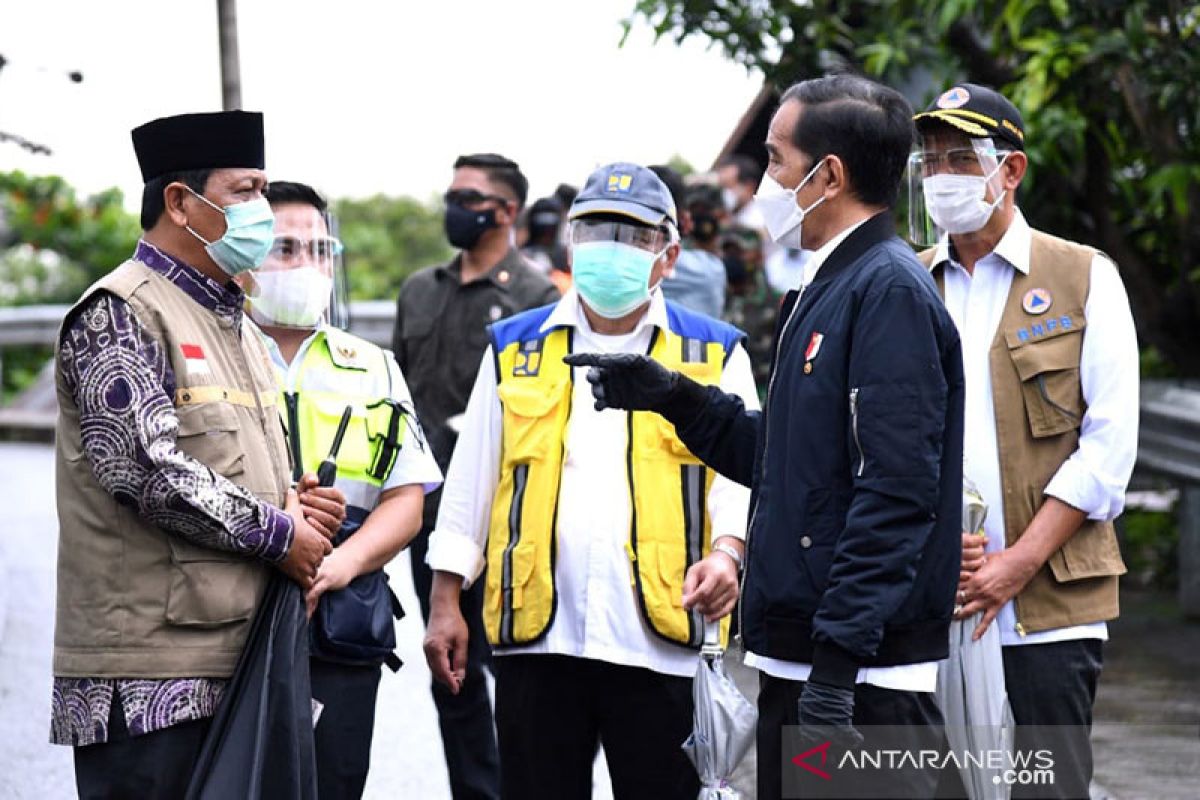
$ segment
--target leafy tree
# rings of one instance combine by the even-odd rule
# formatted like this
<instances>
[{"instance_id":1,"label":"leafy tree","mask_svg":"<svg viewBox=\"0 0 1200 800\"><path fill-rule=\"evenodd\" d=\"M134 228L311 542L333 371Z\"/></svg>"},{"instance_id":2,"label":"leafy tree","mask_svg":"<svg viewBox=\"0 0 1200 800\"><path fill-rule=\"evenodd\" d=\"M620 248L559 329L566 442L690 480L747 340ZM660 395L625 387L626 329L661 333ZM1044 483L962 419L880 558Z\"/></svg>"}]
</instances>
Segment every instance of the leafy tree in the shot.
<instances>
[{"instance_id":1,"label":"leafy tree","mask_svg":"<svg viewBox=\"0 0 1200 800\"><path fill-rule=\"evenodd\" d=\"M346 246L347 269L352 299L390 299L395 297L403 280L417 269L446 261L453 255L443 232L440 201L433 199L424 204L412 198L377 195L366 199L343 199L333 204L339 220L340 236Z\"/></svg>"},{"instance_id":2,"label":"leafy tree","mask_svg":"<svg viewBox=\"0 0 1200 800\"><path fill-rule=\"evenodd\" d=\"M822 0L788 3L765 0L639 0L624 26L647 22L660 37L704 36L736 62L759 71L780 88L800 79L838 70L860 71L899 88L919 109L952 83L965 80L997 87L1018 105L1026 121L1031 166L1020 203L1035 226L1101 248L1116 260L1129 293L1143 344L1158 350L1179 373L1200 377L1200 349L1194 345L1200 314L1200 5L1172 0Z\"/></svg>"},{"instance_id":3,"label":"leafy tree","mask_svg":"<svg viewBox=\"0 0 1200 800\"><path fill-rule=\"evenodd\" d=\"M83 289L130 256L141 231L136 217L124 210L122 193L115 187L80 201L68 182L57 176L28 176L18 171L0 174L0 214L4 221L1 248L9 242L18 243L6 250L0 249L0 305L19 305L35 303L64 303L74 301Z\"/></svg>"}]
</instances>

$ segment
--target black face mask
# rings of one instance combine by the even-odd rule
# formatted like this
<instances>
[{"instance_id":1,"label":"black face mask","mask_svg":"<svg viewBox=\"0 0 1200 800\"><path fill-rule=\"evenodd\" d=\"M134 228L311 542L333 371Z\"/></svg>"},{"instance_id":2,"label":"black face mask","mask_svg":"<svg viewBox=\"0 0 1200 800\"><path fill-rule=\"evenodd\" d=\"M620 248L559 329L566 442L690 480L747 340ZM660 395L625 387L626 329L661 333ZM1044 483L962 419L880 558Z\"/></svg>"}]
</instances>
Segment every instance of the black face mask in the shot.
<instances>
[{"instance_id":1,"label":"black face mask","mask_svg":"<svg viewBox=\"0 0 1200 800\"><path fill-rule=\"evenodd\" d=\"M695 240L702 242L708 242L717 236L719 229L719 224L717 219L713 216L705 214L692 214L693 228L692 235Z\"/></svg>"},{"instance_id":2,"label":"black face mask","mask_svg":"<svg viewBox=\"0 0 1200 800\"><path fill-rule=\"evenodd\" d=\"M444 220L444 229L449 243L458 249L471 250L477 243L484 232L497 226L495 209L479 211L471 211L459 205L447 204Z\"/></svg>"}]
</instances>

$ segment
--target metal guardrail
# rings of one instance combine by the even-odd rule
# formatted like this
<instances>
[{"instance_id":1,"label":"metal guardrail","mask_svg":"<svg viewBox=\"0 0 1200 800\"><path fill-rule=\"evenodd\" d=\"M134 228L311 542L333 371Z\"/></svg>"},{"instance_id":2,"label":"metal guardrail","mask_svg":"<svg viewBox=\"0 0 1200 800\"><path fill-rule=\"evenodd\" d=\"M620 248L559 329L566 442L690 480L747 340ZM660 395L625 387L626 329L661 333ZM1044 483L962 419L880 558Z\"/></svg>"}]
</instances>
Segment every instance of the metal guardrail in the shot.
<instances>
[{"instance_id":1,"label":"metal guardrail","mask_svg":"<svg viewBox=\"0 0 1200 800\"><path fill-rule=\"evenodd\" d=\"M21 346L54 345L63 318L70 307L66 305L37 305L0 308L0 347ZM395 305L393 301L357 301L350 304L351 332L380 346L390 348L395 314Z\"/></svg>"},{"instance_id":2,"label":"metal guardrail","mask_svg":"<svg viewBox=\"0 0 1200 800\"><path fill-rule=\"evenodd\" d=\"M1168 381L1144 380L1141 386L1139 441L1137 466L1140 471L1159 475L1185 483L1200 485L1200 386Z\"/></svg>"}]
</instances>

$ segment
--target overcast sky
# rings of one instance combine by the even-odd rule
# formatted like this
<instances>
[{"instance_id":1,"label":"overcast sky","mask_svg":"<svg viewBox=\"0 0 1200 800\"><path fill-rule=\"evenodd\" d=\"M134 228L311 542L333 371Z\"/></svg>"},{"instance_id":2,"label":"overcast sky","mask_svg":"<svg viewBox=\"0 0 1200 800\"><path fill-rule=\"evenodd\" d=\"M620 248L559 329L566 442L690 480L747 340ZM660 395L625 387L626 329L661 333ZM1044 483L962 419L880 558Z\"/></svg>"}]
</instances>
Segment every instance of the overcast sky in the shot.
<instances>
[{"instance_id":1,"label":"overcast sky","mask_svg":"<svg viewBox=\"0 0 1200 800\"><path fill-rule=\"evenodd\" d=\"M495 150L518 161L531 181L531 197L547 194L560 180L579 185L593 167L617 159L653 164L678 153L699 168L707 167L762 84L760 77L729 61L703 41L653 43L648 25L639 21L625 47L620 49L621 23L635 0L404 0L397 2L290 0L240 0L238 10L243 108L265 112L268 175L311 183L332 196L363 196L378 192L428 197L445 189L456 154ZM219 110L221 101L215 0L1 0L0 53L11 62L0 73L0 129L49 145L56 152L51 157L30 155L12 144L0 144L0 168L64 175L85 193L113 185L123 188L129 206L140 196L140 180L129 139L130 128L154 118L182 112ZM64 77L69 70L81 70L85 81L75 86Z\"/></svg>"}]
</instances>

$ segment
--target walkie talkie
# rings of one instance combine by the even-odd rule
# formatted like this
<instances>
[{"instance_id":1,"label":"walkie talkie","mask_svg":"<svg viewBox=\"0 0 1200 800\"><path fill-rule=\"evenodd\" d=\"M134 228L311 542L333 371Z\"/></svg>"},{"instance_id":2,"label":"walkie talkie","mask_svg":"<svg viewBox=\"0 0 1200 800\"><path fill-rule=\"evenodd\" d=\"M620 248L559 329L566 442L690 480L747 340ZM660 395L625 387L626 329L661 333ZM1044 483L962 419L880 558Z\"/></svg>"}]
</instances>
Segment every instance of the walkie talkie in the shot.
<instances>
[{"instance_id":1,"label":"walkie talkie","mask_svg":"<svg viewBox=\"0 0 1200 800\"><path fill-rule=\"evenodd\" d=\"M337 474L336 460L345 433L352 415L353 407L349 404L343 412L332 443L328 456L319 466L317 471L318 485L322 487L332 486L335 481Z\"/></svg>"}]
</instances>

